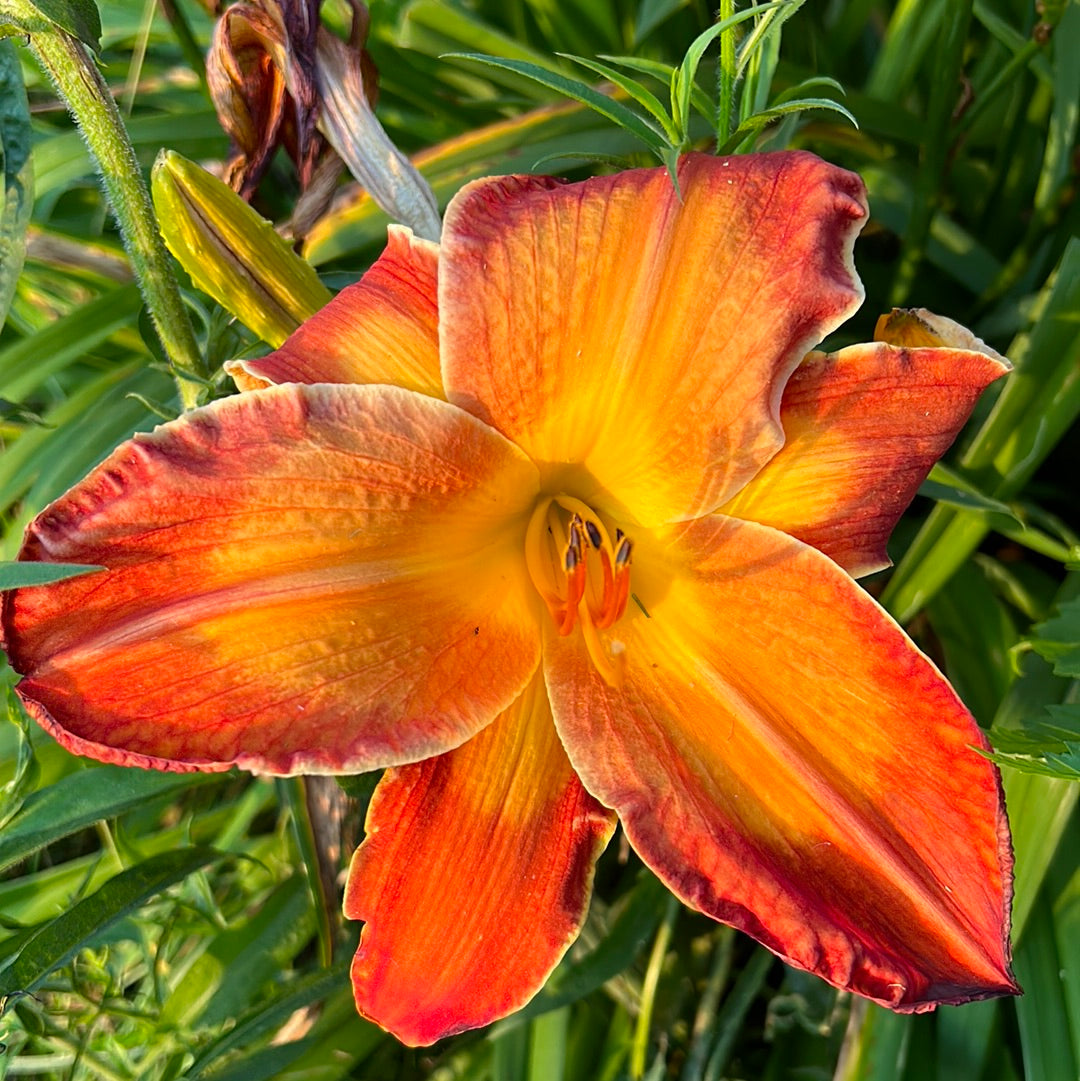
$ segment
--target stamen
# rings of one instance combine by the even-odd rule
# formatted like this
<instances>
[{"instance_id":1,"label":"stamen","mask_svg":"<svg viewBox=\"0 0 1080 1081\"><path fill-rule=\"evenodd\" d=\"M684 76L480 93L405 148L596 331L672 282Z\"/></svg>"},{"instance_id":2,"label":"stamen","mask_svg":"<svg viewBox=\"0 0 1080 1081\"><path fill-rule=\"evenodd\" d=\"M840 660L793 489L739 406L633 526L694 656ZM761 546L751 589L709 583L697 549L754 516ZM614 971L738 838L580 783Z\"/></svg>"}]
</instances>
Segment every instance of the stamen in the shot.
<instances>
[{"instance_id":1,"label":"stamen","mask_svg":"<svg viewBox=\"0 0 1080 1081\"><path fill-rule=\"evenodd\" d=\"M551 545L551 530L549 524L545 532L544 526L552 501L548 499L540 502L533 512L526 532L525 545L526 566L534 586L547 606L554 622L560 625L564 612L564 604L558 593L556 586L557 577L555 568L550 557L545 560L544 545Z\"/></svg>"},{"instance_id":2,"label":"stamen","mask_svg":"<svg viewBox=\"0 0 1080 1081\"><path fill-rule=\"evenodd\" d=\"M528 573L550 613L555 628L561 636L570 635L579 624L586 649L600 676L612 686L621 686L625 664L623 643L603 639L599 633L613 626L624 614L629 596L632 544L621 529L614 529L614 543L602 519L586 504L571 496L559 495L540 500L530 516L525 539L525 554Z\"/></svg>"},{"instance_id":3,"label":"stamen","mask_svg":"<svg viewBox=\"0 0 1080 1081\"><path fill-rule=\"evenodd\" d=\"M559 635L565 636L571 633L585 591L587 578L586 565L582 557L579 539L575 528L572 524L570 542L565 554L564 561L567 578L568 594L561 620L558 624Z\"/></svg>"},{"instance_id":4,"label":"stamen","mask_svg":"<svg viewBox=\"0 0 1080 1081\"><path fill-rule=\"evenodd\" d=\"M630 592L630 568L632 549L632 543L629 538L623 537L619 544L615 560L616 566L615 571L616 587L615 620L620 619L625 612Z\"/></svg>"}]
</instances>

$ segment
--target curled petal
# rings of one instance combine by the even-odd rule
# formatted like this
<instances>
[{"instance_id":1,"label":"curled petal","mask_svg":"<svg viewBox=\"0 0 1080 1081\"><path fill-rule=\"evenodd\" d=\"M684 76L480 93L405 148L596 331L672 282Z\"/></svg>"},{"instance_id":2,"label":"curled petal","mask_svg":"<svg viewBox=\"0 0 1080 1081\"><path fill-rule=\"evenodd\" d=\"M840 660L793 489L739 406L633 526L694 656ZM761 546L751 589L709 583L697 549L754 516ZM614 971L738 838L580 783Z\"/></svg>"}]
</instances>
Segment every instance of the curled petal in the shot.
<instances>
[{"instance_id":1,"label":"curled petal","mask_svg":"<svg viewBox=\"0 0 1080 1081\"><path fill-rule=\"evenodd\" d=\"M438 356L438 318L436 293L438 246L419 239L404 227L390 226L387 248L360 281L346 288L297 329L279 349L265 357L238 361L226 366L242 389L288 382L315 383L388 383L435 397L443 397Z\"/></svg>"},{"instance_id":2,"label":"curled petal","mask_svg":"<svg viewBox=\"0 0 1080 1081\"><path fill-rule=\"evenodd\" d=\"M270 773L355 771L427 757L454 747L486 725L522 691L539 661L533 594L520 560L520 534L537 485L535 469L499 435L448 404L390 387L290 386L225 399L127 443L31 524L20 559L102 565L108 571L3 595L2 632L12 665L24 678L17 689L30 710L65 747L106 761L174 769L223 768L232 764Z\"/></svg>"},{"instance_id":3,"label":"curled petal","mask_svg":"<svg viewBox=\"0 0 1080 1081\"><path fill-rule=\"evenodd\" d=\"M345 916L366 921L352 973L358 1010L410 1045L422 1045L463 1030L482 1026L521 1007L535 994L578 933L588 904L595 861L611 836L616 818L584 791L556 736L542 679L536 678L521 698L481 733L453 752L388 772L376 791L367 818L367 838L354 857L345 896Z\"/></svg>"},{"instance_id":4,"label":"curled petal","mask_svg":"<svg viewBox=\"0 0 1080 1081\"><path fill-rule=\"evenodd\" d=\"M877 322L874 335L875 340L902 347L950 348L969 352L982 353L1008 364L969 330L952 320L935 314L925 309L893 309L890 313L881 316Z\"/></svg>"},{"instance_id":5,"label":"curled petal","mask_svg":"<svg viewBox=\"0 0 1080 1081\"><path fill-rule=\"evenodd\" d=\"M851 261L852 242L866 215L860 179L802 152L723 159L691 154L680 161L678 192L666 170L637 170L565 186L523 177L479 181L463 189L448 209L442 244L439 287L443 379L448 398L498 428L544 467L547 488L569 490L596 504L648 525L710 512L749 480L782 444L778 401L786 378L808 350L856 309L862 295Z\"/></svg>"},{"instance_id":6,"label":"curled petal","mask_svg":"<svg viewBox=\"0 0 1080 1081\"><path fill-rule=\"evenodd\" d=\"M361 54L322 28L317 37L317 58L316 69L322 101L321 130L354 176L392 220L408 226L419 236L431 241L439 241L441 224L437 201L431 187L406 156L397 149L374 113L365 81L372 74L369 67L366 71Z\"/></svg>"},{"instance_id":7,"label":"curled petal","mask_svg":"<svg viewBox=\"0 0 1080 1081\"><path fill-rule=\"evenodd\" d=\"M886 540L932 466L951 444L987 385L1008 371L1008 364L992 352L944 348L906 347L877 343L853 346L831 355L811 353L793 374L784 391L781 414L786 440L783 448L733 500L721 508L722 513L774 526L821 550L856 577L887 567Z\"/></svg>"},{"instance_id":8,"label":"curled petal","mask_svg":"<svg viewBox=\"0 0 1080 1081\"><path fill-rule=\"evenodd\" d=\"M635 570L642 605L607 633L609 649L616 637L625 666L621 691L597 676L579 642L554 635L545 645L545 666L554 716L570 758L588 790L618 813L631 844L673 891L694 907L746 931L791 963L894 1009L911 1012L1017 990L1009 969L1008 926L1012 860L997 771L980 753L987 742L946 681L892 621L836 564L808 546L765 526L716 517L679 527L660 540L641 537Z\"/></svg>"}]
</instances>

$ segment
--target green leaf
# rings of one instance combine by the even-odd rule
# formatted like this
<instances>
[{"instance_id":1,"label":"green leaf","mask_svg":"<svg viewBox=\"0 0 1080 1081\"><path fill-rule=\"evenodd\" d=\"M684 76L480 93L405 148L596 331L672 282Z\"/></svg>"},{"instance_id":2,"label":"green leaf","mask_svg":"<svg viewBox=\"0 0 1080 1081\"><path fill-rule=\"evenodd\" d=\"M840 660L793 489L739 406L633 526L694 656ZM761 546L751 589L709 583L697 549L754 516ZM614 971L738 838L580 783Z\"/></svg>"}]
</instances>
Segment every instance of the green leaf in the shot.
<instances>
[{"instance_id":1,"label":"green leaf","mask_svg":"<svg viewBox=\"0 0 1080 1081\"><path fill-rule=\"evenodd\" d=\"M679 137L672 124L671 119L659 100L649 91L639 83L606 64L569 54L560 53L559 55L593 71L622 89L634 100L650 113L662 127L670 142L678 145Z\"/></svg>"},{"instance_id":2,"label":"green leaf","mask_svg":"<svg viewBox=\"0 0 1080 1081\"><path fill-rule=\"evenodd\" d=\"M661 918L668 891L651 873L645 873L625 898L625 904L597 945L582 956L568 956L557 968L541 991L524 1008L495 1026L491 1034L496 1035L527 1020L581 999L630 966L645 944L654 934Z\"/></svg>"},{"instance_id":3,"label":"green leaf","mask_svg":"<svg viewBox=\"0 0 1080 1081\"><path fill-rule=\"evenodd\" d=\"M299 979L276 996L238 1017L235 1025L226 1030L224 1034L203 1048L196 1059L184 1073L185 1081L192 1081L207 1074L207 1070L223 1056L233 1054L264 1036L279 1030L291 1016L339 989L347 979L351 957L338 962L332 969Z\"/></svg>"},{"instance_id":4,"label":"green leaf","mask_svg":"<svg viewBox=\"0 0 1080 1081\"><path fill-rule=\"evenodd\" d=\"M155 420L135 397L159 396L175 389L164 371L144 368L145 360L135 359L125 364L113 366L77 385L77 390L44 415L48 427L25 430L0 457L0 514L8 515L12 524L1 553L12 558L18 551L22 530L42 508L77 482L133 431L149 428Z\"/></svg>"},{"instance_id":5,"label":"green leaf","mask_svg":"<svg viewBox=\"0 0 1080 1081\"><path fill-rule=\"evenodd\" d=\"M256 912L216 935L205 952L190 965L165 1003L160 1016L162 1025L196 1024L201 1027L217 1027L242 1012L253 991L267 984L310 939L312 927L311 903L303 876L294 874L267 896Z\"/></svg>"},{"instance_id":6,"label":"green leaf","mask_svg":"<svg viewBox=\"0 0 1080 1081\"><path fill-rule=\"evenodd\" d=\"M834 1081L902 1081L909 1052L914 1018L897 1014L861 999L852 1002L851 1017L842 1055L834 1076Z\"/></svg>"},{"instance_id":7,"label":"green leaf","mask_svg":"<svg viewBox=\"0 0 1080 1081\"><path fill-rule=\"evenodd\" d=\"M989 726L1016 672L1009 662L1009 651L1017 642L1018 634L1006 606L989 586L984 575L975 564L965 564L928 606L927 613L945 656L945 671L963 700L981 725Z\"/></svg>"},{"instance_id":8,"label":"green leaf","mask_svg":"<svg viewBox=\"0 0 1080 1081\"><path fill-rule=\"evenodd\" d=\"M642 43L652 31L678 10L687 6L690 0L640 0L635 20L634 39L636 44Z\"/></svg>"},{"instance_id":9,"label":"green leaf","mask_svg":"<svg viewBox=\"0 0 1080 1081\"><path fill-rule=\"evenodd\" d=\"M1023 525L1022 521L1010 506L979 491L973 484L960 474L939 462L934 465L927 479L919 488L919 495L954 506L978 510L1001 515L1013 520L1017 525Z\"/></svg>"},{"instance_id":10,"label":"green leaf","mask_svg":"<svg viewBox=\"0 0 1080 1081\"><path fill-rule=\"evenodd\" d=\"M1053 914L1045 888L1040 894L1023 938L1019 943L1014 962L1017 978L1027 993L1014 1001L1020 1032L1026 1078L1072 1078L1077 1076L1077 1067L1069 1033L1068 1016L1065 1000L1065 975L1055 939Z\"/></svg>"},{"instance_id":11,"label":"green leaf","mask_svg":"<svg viewBox=\"0 0 1080 1081\"><path fill-rule=\"evenodd\" d=\"M810 110L832 111L841 114L857 128L858 124L852 113L844 106L830 99L822 98L805 98L792 101L757 112L743 121L731 137L720 149L721 154L730 153L742 143L754 137L768 126L785 117Z\"/></svg>"},{"instance_id":12,"label":"green leaf","mask_svg":"<svg viewBox=\"0 0 1080 1081\"><path fill-rule=\"evenodd\" d=\"M28 795L33 791L40 772L29 731L30 723L13 690L8 686L5 691L7 718L16 731L16 748L11 777L0 788L0 829L1 831L21 808Z\"/></svg>"},{"instance_id":13,"label":"green leaf","mask_svg":"<svg viewBox=\"0 0 1080 1081\"><path fill-rule=\"evenodd\" d=\"M0 163L2 170L3 187L0 193L0 327L5 320L24 261L26 230L32 207L32 166L30 153L31 131L27 99L18 58L14 45L9 40L0 40Z\"/></svg>"},{"instance_id":14,"label":"green leaf","mask_svg":"<svg viewBox=\"0 0 1080 1081\"><path fill-rule=\"evenodd\" d=\"M462 59L522 75L541 85L557 91L564 96L587 106L617 125L637 136L651 151L660 156L669 143L661 129L626 106L580 81L568 78L532 63L470 53L450 53L447 58Z\"/></svg>"},{"instance_id":15,"label":"green leaf","mask_svg":"<svg viewBox=\"0 0 1080 1081\"><path fill-rule=\"evenodd\" d=\"M1054 93L1053 106L1042 170L1035 198L1035 208L1042 209L1049 207L1057 197L1059 189L1075 171L1073 157L1080 118L1080 64L1076 61L1080 51L1080 5L1074 2L1064 5L1062 18L1054 30L1052 41L1053 53Z\"/></svg>"},{"instance_id":16,"label":"green leaf","mask_svg":"<svg viewBox=\"0 0 1080 1081\"><path fill-rule=\"evenodd\" d=\"M130 326L142 303L138 287L134 285L125 285L110 291L81 306L37 332L0 350L0 394L14 401L21 401L49 378L86 354L119 330Z\"/></svg>"},{"instance_id":17,"label":"green leaf","mask_svg":"<svg viewBox=\"0 0 1080 1081\"><path fill-rule=\"evenodd\" d=\"M27 941L11 966L0 973L0 996L32 991L54 970L67 962L109 928L159 894L192 873L225 858L226 854L204 847L190 847L156 855L112 878L98 890L43 927Z\"/></svg>"},{"instance_id":18,"label":"green leaf","mask_svg":"<svg viewBox=\"0 0 1080 1081\"><path fill-rule=\"evenodd\" d=\"M773 0L769 3L746 9L716 23L703 32L691 43L673 77L672 84L672 110L675 121L684 127L688 122L691 96L700 62L705 52L715 39L724 33L733 31L735 26L751 18L755 18L768 11L788 4L791 0Z\"/></svg>"},{"instance_id":19,"label":"green leaf","mask_svg":"<svg viewBox=\"0 0 1080 1081\"><path fill-rule=\"evenodd\" d=\"M195 785L220 782L220 775L209 774L197 775L153 772L109 764L77 771L27 798L21 809L4 828L0 841L0 871L54 841L100 821L140 806L157 797L165 796Z\"/></svg>"},{"instance_id":20,"label":"green leaf","mask_svg":"<svg viewBox=\"0 0 1080 1081\"><path fill-rule=\"evenodd\" d=\"M1080 679L1080 598L1061 603L1058 615L1034 627L1030 646L1052 664L1056 675Z\"/></svg>"},{"instance_id":21,"label":"green leaf","mask_svg":"<svg viewBox=\"0 0 1080 1081\"><path fill-rule=\"evenodd\" d=\"M6 590L47 584L106 569L95 565L0 561L0 590Z\"/></svg>"},{"instance_id":22,"label":"green leaf","mask_svg":"<svg viewBox=\"0 0 1080 1081\"><path fill-rule=\"evenodd\" d=\"M600 54L599 59L639 73L651 76L664 86L670 88L676 68L669 64L645 58L604 54ZM714 119L714 107L701 87L695 84L691 93L691 103L694 108L711 126Z\"/></svg>"},{"instance_id":23,"label":"green leaf","mask_svg":"<svg viewBox=\"0 0 1080 1081\"><path fill-rule=\"evenodd\" d=\"M94 0L28 0L28 6L54 25L88 45L96 52L100 50L100 39L102 30L99 12ZM11 20L29 33L35 31L33 26L24 26L24 19L16 17ZM0 6L0 18L12 18L5 6Z\"/></svg>"}]
</instances>

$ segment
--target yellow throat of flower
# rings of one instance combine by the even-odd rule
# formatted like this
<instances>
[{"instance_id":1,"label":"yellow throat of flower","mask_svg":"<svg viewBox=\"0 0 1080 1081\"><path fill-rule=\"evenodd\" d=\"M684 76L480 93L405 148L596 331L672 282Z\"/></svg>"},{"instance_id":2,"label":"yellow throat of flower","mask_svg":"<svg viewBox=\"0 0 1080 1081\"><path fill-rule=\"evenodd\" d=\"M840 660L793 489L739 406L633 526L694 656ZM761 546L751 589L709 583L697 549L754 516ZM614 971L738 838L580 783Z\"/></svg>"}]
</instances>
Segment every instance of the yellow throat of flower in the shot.
<instances>
[{"instance_id":1,"label":"yellow throat of flower","mask_svg":"<svg viewBox=\"0 0 1080 1081\"><path fill-rule=\"evenodd\" d=\"M598 632L612 627L624 614L630 594L631 541L617 528L612 536L600 516L585 503L566 494L542 498L532 513L526 533L525 550L527 566L532 582L547 606L559 634L567 637L579 625L590 657L599 674L614 687L622 683L622 656L617 641L606 647Z\"/></svg>"}]
</instances>

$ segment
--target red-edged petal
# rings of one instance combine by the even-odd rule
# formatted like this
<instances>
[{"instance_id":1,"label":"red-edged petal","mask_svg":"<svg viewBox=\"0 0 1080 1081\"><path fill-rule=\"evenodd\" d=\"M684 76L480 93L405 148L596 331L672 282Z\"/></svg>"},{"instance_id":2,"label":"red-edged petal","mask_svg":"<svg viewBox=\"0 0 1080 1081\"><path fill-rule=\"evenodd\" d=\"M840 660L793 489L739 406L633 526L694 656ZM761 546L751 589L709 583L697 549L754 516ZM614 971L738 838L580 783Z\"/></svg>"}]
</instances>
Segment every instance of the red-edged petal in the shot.
<instances>
[{"instance_id":1,"label":"red-edged petal","mask_svg":"<svg viewBox=\"0 0 1080 1081\"><path fill-rule=\"evenodd\" d=\"M856 309L862 294L850 260L853 240L866 215L860 179L801 152L722 159L694 154L680 160L678 192L666 170L637 170L566 186L524 177L479 181L462 190L447 211L440 257L439 298L443 378L448 398L490 423L543 465L547 489L568 491L627 520L654 523L692 517L712 510L753 476L780 446L779 399L786 378L808 349Z\"/></svg>"},{"instance_id":2,"label":"red-edged petal","mask_svg":"<svg viewBox=\"0 0 1080 1081\"><path fill-rule=\"evenodd\" d=\"M354 857L345 896L345 916L366 921L352 971L357 1009L410 1045L429 1044L442 1037L491 1022L520 1008L535 994L578 933L588 905L595 861L611 836L616 818L583 790L556 735L542 681L538 676L525 694L479 735L451 753L388 772L377 787L368 815L367 838Z\"/></svg>"},{"instance_id":3,"label":"red-edged petal","mask_svg":"<svg viewBox=\"0 0 1080 1081\"><path fill-rule=\"evenodd\" d=\"M640 536L635 551L635 588L649 618L635 605L605 637L624 662L621 691L597 676L581 643L552 634L545 646L545 670L557 725L572 762L589 791L617 811L634 849L684 901L751 934L791 963L897 1010L914 1011L1017 990L1009 971L1008 926L1012 860L997 771L979 752L987 742L946 681L892 621L837 565L812 548L768 527L718 517L689 524L661 542Z\"/></svg>"},{"instance_id":4,"label":"red-edged petal","mask_svg":"<svg viewBox=\"0 0 1080 1081\"><path fill-rule=\"evenodd\" d=\"M786 439L784 447L734 499L721 508L722 513L774 526L820 549L856 577L887 567L886 540L933 464L952 443L985 387L1009 370L1008 364L988 349L909 348L877 343L853 346L831 355L812 353L793 374L784 391L781 414Z\"/></svg>"},{"instance_id":5,"label":"red-edged petal","mask_svg":"<svg viewBox=\"0 0 1080 1081\"><path fill-rule=\"evenodd\" d=\"M239 361L227 366L242 390L289 382L310 383L385 383L443 398L438 349L437 277L438 245L415 237L408 228L393 225L389 227L387 248L359 282L347 287L293 333L279 349L264 357Z\"/></svg>"},{"instance_id":6,"label":"red-edged petal","mask_svg":"<svg viewBox=\"0 0 1080 1081\"><path fill-rule=\"evenodd\" d=\"M1 625L12 666L24 676L18 690L31 711L66 747L102 760L164 768L222 768L230 764L276 773L354 771L423 758L458 745L520 695L539 661L535 601L520 555L521 533L536 486L536 471L511 444L464 412L434 399L388 387L285 387L228 398L129 442L31 524L21 559L105 565L107 572L5 594Z\"/></svg>"}]
</instances>

